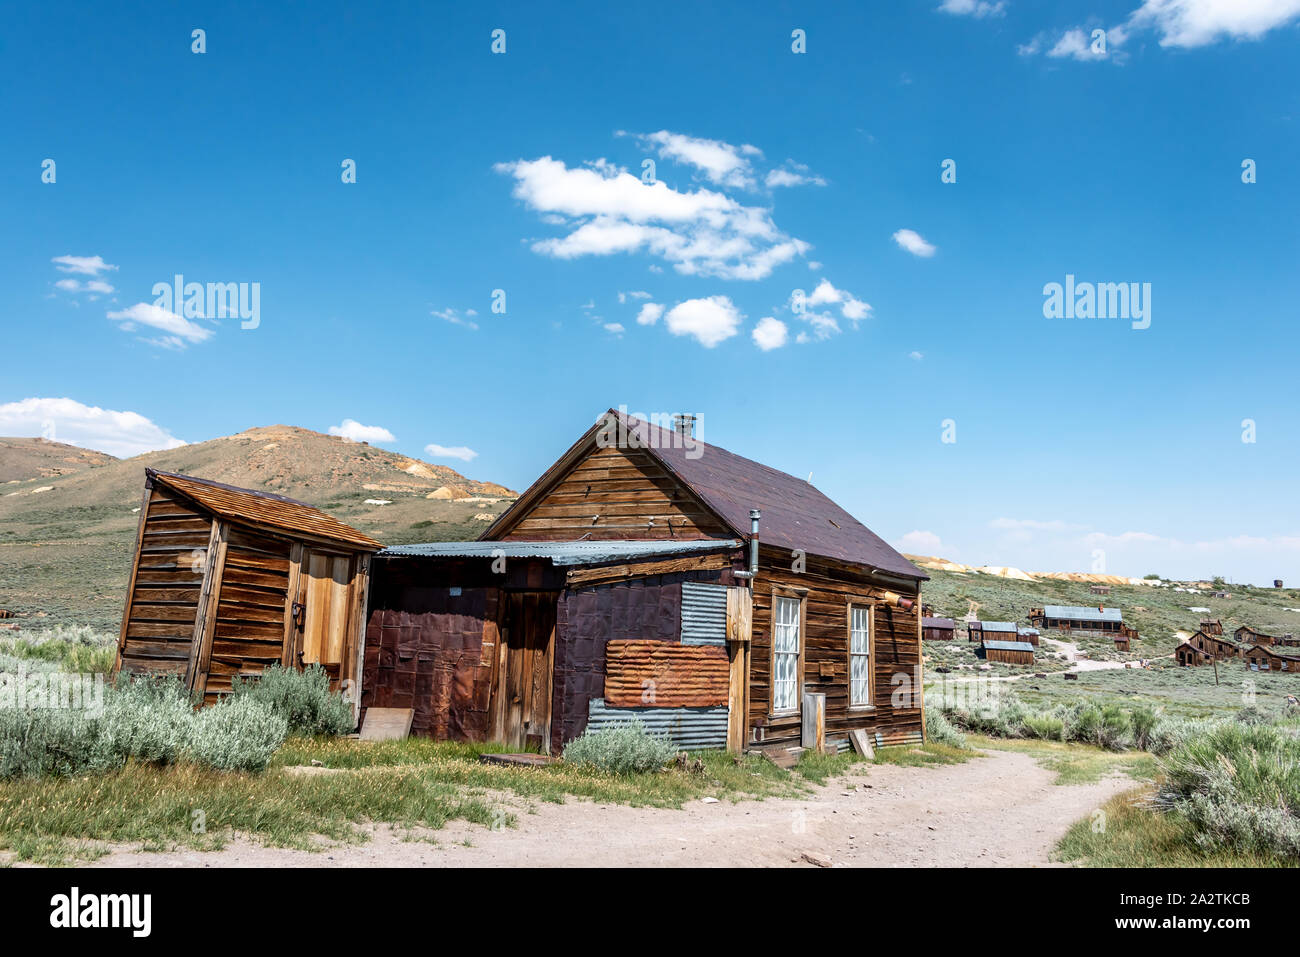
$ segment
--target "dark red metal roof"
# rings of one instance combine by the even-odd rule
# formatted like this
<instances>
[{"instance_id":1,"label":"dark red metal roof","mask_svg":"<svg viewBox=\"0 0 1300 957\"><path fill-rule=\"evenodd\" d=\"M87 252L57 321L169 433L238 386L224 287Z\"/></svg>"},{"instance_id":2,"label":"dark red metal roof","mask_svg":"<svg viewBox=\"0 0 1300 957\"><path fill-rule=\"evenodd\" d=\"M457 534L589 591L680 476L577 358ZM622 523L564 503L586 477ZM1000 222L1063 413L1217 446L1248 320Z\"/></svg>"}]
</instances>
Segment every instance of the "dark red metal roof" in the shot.
<instances>
[{"instance_id":1,"label":"dark red metal roof","mask_svg":"<svg viewBox=\"0 0 1300 957\"><path fill-rule=\"evenodd\" d=\"M692 490L740 536L749 536L749 509L761 509L760 539L763 544L792 550L800 549L811 555L870 566L884 572L915 579L929 578L887 543L808 482L725 450L612 410L630 434Z\"/></svg>"}]
</instances>

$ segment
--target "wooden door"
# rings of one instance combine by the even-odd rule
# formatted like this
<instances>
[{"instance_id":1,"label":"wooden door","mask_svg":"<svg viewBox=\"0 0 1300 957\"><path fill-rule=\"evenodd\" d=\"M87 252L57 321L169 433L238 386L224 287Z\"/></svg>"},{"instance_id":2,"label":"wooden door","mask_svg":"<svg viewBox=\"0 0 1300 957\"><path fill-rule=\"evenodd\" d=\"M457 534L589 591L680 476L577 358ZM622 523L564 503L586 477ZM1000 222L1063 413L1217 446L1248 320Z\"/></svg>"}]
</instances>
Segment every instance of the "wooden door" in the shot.
<instances>
[{"instance_id":1,"label":"wooden door","mask_svg":"<svg viewBox=\"0 0 1300 957\"><path fill-rule=\"evenodd\" d=\"M333 553L312 549L303 549L298 592L299 613L296 619L297 634L293 664L300 666L318 663L330 674L332 686L336 687L345 669L349 615L349 598L353 559L351 555Z\"/></svg>"},{"instance_id":2,"label":"wooden door","mask_svg":"<svg viewBox=\"0 0 1300 957\"><path fill-rule=\"evenodd\" d=\"M549 753L553 681L552 676L557 594L553 592L511 592L506 594L506 607L500 643L500 658L492 711L494 728L493 737L513 749Z\"/></svg>"}]
</instances>

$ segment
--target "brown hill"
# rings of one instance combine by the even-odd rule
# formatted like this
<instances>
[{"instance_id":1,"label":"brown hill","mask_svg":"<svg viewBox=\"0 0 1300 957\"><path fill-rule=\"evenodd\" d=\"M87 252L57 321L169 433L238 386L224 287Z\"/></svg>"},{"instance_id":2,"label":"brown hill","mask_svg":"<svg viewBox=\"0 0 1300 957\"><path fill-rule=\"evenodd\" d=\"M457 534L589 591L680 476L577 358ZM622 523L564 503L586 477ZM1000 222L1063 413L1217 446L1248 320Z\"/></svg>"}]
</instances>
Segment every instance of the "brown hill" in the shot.
<instances>
[{"instance_id":1,"label":"brown hill","mask_svg":"<svg viewBox=\"0 0 1300 957\"><path fill-rule=\"evenodd\" d=\"M81 448L40 438L17 437L13 438L0 437L0 483L20 482L33 479L53 479L90 467L117 461L113 456L100 452Z\"/></svg>"},{"instance_id":2,"label":"brown hill","mask_svg":"<svg viewBox=\"0 0 1300 957\"><path fill-rule=\"evenodd\" d=\"M83 450L29 439L0 439L0 461L5 469L28 477L0 486L0 605L32 616L44 610L54 621L79 621L108 628L119 614L147 467L189 474L237 486L278 493L315 505L386 544L475 538L517 495L499 484L469 479L452 469L338 437L289 426L255 428L230 436L119 460L93 452L102 459L52 477L39 469L71 468Z\"/></svg>"}]
</instances>

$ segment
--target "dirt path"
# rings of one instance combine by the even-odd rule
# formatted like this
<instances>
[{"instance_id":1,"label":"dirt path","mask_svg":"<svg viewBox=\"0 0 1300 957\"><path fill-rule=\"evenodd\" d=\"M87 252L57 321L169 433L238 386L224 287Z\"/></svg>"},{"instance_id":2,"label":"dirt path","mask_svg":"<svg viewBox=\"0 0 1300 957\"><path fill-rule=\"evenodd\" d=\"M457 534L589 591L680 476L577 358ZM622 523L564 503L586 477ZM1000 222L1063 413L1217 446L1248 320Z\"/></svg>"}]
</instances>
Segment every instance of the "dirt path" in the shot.
<instances>
[{"instance_id":1,"label":"dirt path","mask_svg":"<svg viewBox=\"0 0 1300 957\"><path fill-rule=\"evenodd\" d=\"M369 844L337 847L318 853L271 849L240 839L218 852L183 851L138 853L122 848L96 862L98 866L141 867L214 866L296 867L300 866L812 866L803 854L837 866L1047 866L1050 851L1072 822L1087 816L1106 799L1135 785L1132 779L1118 775L1090 785L1057 786L1053 774L1022 753L991 751L964 764L926 767L873 766L802 799L707 803L695 800L680 810L633 808L574 801L563 805L518 803L518 827L493 830L457 822L420 840L406 841L387 826L372 827Z\"/></svg>"}]
</instances>

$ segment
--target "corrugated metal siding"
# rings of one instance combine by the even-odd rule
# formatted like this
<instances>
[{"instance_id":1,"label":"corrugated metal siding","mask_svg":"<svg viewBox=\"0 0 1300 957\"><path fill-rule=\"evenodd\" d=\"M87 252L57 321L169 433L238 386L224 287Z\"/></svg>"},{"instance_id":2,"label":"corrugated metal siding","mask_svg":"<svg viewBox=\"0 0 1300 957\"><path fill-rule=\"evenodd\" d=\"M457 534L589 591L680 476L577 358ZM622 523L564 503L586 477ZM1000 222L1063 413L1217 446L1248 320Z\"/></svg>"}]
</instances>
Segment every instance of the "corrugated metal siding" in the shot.
<instances>
[{"instance_id":1,"label":"corrugated metal siding","mask_svg":"<svg viewBox=\"0 0 1300 957\"><path fill-rule=\"evenodd\" d=\"M726 747L729 708L724 706L711 708L607 708L603 699L592 699L589 704L588 730L595 730L638 719L650 734L666 735L676 746L686 750L721 749Z\"/></svg>"},{"instance_id":2,"label":"corrugated metal siding","mask_svg":"<svg viewBox=\"0 0 1300 957\"><path fill-rule=\"evenodd\" d=\"M681 640L683 644L700 645L726 645L726 614L727 600L726 586L685 582L682 585L681 627Z\"/></svg>"}]
</instances>

